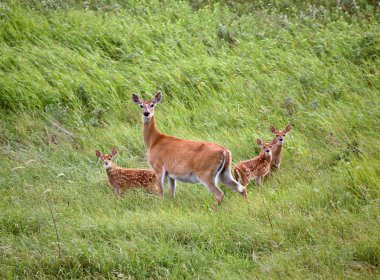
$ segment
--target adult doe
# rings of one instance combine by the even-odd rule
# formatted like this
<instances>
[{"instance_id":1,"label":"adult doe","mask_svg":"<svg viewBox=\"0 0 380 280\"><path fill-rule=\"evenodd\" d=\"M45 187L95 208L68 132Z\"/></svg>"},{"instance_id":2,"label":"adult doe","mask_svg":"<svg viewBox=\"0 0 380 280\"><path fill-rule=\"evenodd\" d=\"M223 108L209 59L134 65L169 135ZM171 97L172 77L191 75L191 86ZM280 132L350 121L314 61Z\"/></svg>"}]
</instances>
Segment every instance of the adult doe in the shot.
<instances>
[{"instance_id":1,"label":"adult doe","mask_svg":"<svg viewBox=\"0 0 380 280\"><path fill-rule=\"evenodd\" d=\"M156 173L158 182L160 195L163 196L164 190L164 180L168 176L169 184L169 189L171 196L175 196L176 180L189 183L201 183L213 194L218 204L222 202L224 194L217 186L219 180L234 191L246 196L245 188L231 177L231 154L229 150L217 144L200 141L195 141L182 139L161 133L157 128L155 122L154 111L156 104L160 102L162 98L162 93L158 90L152 100L141 100L138 95L132 93L132 99L141 109L143 125L143 136L145 144L147 148L147 155L148 161L153 169Z\"/></svg>"}]
</instances>

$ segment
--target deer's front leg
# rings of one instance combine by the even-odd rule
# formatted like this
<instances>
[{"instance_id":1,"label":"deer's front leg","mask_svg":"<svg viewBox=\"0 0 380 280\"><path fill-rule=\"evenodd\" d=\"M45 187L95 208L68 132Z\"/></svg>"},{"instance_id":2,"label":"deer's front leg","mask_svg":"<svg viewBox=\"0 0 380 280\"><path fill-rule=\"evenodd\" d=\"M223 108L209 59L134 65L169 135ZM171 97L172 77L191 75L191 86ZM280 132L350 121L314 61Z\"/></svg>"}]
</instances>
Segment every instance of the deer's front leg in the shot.
<instances>
[{"instance_id":1,"label":"deer's front leg","mask_svg":"<svg viewBox=\"0 0 380 280\"><path fill-rule=\"evenodd\" d=\"M264 182L264 176L261 176L260 179L260 185L262 186Z\"/></svg>"},{"instance_id":2,"label":"deer's front leg","mask_svg":"<svg viewBox=\"0 0 380 280\"><path fill-rule=\"evenodd\" d=\"M116 196L118 198L120 198L121 194L121 190L119 186L118 185L114 187Z\"/></svg>"},{"instance_id":3,"label":"deer's front leg","mask_svg":"<svg viewBox=\"0 0 380 280\"><path fill-rule=\"evenodd\" d=\"M261 183L260 176L257 176L253 179L255 179L255 182L258 187L260 187Z\"/></svg>"},{"instance_id":4,"label":"deer's front leg","mask_svg":"<svg viewBox=\"0 0 380 280\"><path fill-rule=\"evenodd\" d=\"M161 173L156 173L158 186L159 187L158 192L159 190L159 195L162 199L164 196L164 187L166 172L159 172Z\"/></svg>"},{"instance_id":5,"label":"deer's front leg","mask_svg":"<svg viewBox=\"0 0 380 280\"><path fill-rule=\"evenodd\" d=\"M169 185L169 189L171 197L174 197L175 196L176 182L175 180L169 177L168 180Z\"/></svg>"}]
</instances>

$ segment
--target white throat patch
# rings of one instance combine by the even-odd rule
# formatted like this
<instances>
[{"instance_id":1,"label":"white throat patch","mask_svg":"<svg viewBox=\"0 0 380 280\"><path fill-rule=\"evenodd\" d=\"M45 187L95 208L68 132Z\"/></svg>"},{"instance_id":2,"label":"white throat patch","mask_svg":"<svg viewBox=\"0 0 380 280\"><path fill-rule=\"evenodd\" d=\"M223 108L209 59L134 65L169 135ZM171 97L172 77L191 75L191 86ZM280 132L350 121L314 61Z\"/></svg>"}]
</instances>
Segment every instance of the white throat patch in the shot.
<instances>
[{"instance_id":1,"label":"white throat patch","mask_svg":"<svg viewBox=\"0 0 380 280\"><path fill-rule=\"evenodd\" d=\"M112 163L108 162L110 163L104 164L104 168L107 170L112 168Z\"/></svg>"},{"instance_id":2,"label":"white throat patch","mask_svg":"<svg viewBox=\"0 0 380 280\"><path fill-rule=\"evenodd\" d=\"M142 116L143 123L148 123L151 119L151 115L148 117Z\"/></svg>"}]
</instances>

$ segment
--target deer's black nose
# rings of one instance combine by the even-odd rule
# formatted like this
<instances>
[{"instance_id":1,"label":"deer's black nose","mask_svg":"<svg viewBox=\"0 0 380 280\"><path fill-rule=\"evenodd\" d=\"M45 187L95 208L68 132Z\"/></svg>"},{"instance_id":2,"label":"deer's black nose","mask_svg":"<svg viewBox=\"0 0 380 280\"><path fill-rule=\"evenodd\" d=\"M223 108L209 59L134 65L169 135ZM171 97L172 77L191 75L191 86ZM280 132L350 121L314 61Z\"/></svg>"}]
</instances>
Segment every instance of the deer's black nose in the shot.
<instances>
[{"instance_id":1,"label":"deer's black nose","mask_svg":"<svg viewBox=\"0 0 380 280\"><path fill-rule=\"evenodd\" d=\"M146 117L147 117L151 114L149 112L145 112L142 114Z\"/></svg>"}]
</instances>

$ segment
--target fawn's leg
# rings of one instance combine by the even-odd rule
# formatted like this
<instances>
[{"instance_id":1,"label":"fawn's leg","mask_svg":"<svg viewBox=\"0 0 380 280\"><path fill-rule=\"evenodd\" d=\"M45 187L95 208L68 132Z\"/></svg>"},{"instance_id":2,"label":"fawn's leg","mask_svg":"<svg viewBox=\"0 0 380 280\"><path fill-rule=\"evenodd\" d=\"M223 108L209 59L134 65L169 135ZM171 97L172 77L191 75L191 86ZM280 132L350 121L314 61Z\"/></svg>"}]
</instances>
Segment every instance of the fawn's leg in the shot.
<instances>
[{"instance_id":1,"label":"fawn's leg","mask_svg":"<svg viewBox=\"0 0 380 280\"><path fill-rule=\"evenodd\" d=\"M158 184L156 180L150 188L150 191L157 195L158 193L159 195L159 189L160 189Z\"/></svg>"},{"instance_id":2,"label":"fawn's leg","mask_svg":"<svg viewBox=\"0 0 380 280\"><path fill-rule=\"evenodd\" d=\"M253 179L255 179L255 182L258 187L260 187L261 183L260 176L257 176Z\"/></svg>"},{"instance_id":3,"label":"fawn's leg","mask_svg":"<svg viewBox=\"0 0 380 280\"><path fill-rule=\"evenodd\" d=\"M265 178L267 181L270 180L270 173L272 172L269 172L265 177Z\"/></svg>"},{"instance_id":4,"label":"fawn's leg","mask_svg":"<svg viewBox=\"0 0 380 280\"><path fill-rule=\"evenodd\" d=\"M121 191L119 186L115 186L114 188L116 197L118 198L122 195L120 193Z\"/></svg>"}]
</instances>

